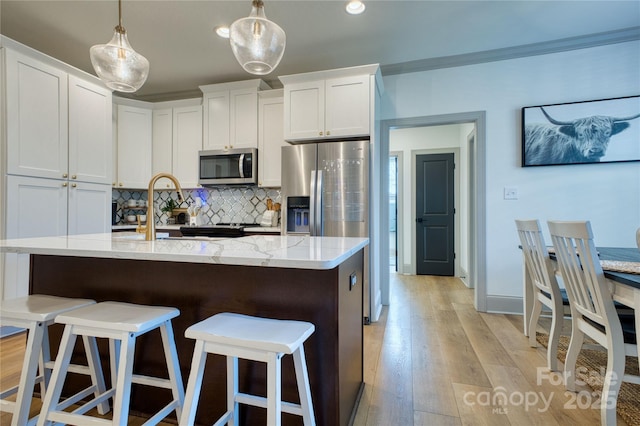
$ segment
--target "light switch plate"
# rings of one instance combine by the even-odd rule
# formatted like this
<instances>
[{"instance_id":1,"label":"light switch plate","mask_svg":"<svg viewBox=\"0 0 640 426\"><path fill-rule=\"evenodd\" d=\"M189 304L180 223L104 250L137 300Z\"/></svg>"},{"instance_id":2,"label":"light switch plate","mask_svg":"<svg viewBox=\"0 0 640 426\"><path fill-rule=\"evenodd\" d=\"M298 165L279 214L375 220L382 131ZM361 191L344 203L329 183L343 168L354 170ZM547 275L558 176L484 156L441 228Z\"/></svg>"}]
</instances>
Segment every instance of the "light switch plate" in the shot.
<instances>
[{"instance_id":1,"label":"light switch plate","mask_svg":"<svg viewBox=\"0 0 640 426\"><path fill-rule=\"evenodd\" d=\"M517 200L518 198L518 189L515 187L504 187L504 199L507 200Z\"/></svg>"}]
</instances>

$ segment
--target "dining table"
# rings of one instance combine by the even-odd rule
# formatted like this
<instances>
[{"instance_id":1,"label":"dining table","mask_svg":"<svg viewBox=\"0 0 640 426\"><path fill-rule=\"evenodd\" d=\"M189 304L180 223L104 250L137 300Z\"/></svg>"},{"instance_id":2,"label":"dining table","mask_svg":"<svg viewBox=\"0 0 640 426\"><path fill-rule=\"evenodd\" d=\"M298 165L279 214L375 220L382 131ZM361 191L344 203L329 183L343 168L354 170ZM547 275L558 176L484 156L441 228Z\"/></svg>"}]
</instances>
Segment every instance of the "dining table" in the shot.
<instances>
[{"instance_id":1,"label":"dining table","mask_svg":"<svg viewBox=\"0 0 640 426\"><path fill-rule=\"evenodd\" d=\"M597 247L598 254L603 268L603 272L611 291L614 300L634 310L636 330L640 330L640 316L635 311L640 310L640 249L635 247L631 248L611 247ZM534 300L534 286L524 261L523 278L523 302L524 324L524 333L527 337L531 331L529 326ZM553 247L549 247L549 254L552 261L556 261Z\"/></svg>"}]
</instances>

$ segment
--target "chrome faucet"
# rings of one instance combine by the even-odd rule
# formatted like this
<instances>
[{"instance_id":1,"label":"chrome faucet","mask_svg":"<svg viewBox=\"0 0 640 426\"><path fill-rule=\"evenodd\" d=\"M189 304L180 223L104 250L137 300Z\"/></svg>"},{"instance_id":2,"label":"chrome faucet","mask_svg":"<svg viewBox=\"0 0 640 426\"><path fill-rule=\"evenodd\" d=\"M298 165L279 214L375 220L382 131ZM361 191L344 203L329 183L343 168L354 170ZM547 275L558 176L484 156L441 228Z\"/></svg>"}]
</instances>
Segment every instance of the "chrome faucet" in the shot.
<instances>
[{"instance_id":1,"label":"chrome faucet","mask_svg":"<svg viewBox=\"0 0 640 426\"><path fill-rule=\"evenodd\" d=\"M155 223L155 212L153 192L155 184L160 178L167 178L172 181L176 188L178 195L178 200L181 201L185 200L185 199L182 193L181 187L176 177L168 173L159 173L152 177L149 183L148 190L148 206L150 210L147 213L147 220L145 240L148 241L152 241L156 240Z\"/></svg>"}]
</instances>

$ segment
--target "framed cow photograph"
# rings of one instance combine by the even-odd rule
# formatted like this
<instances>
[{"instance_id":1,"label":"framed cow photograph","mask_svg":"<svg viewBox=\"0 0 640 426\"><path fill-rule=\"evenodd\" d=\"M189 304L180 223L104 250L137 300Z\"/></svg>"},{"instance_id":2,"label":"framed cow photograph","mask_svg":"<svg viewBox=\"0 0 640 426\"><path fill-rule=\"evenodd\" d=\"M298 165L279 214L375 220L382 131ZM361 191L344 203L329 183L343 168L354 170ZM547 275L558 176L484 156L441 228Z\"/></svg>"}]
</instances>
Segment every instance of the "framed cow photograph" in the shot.
<instances>
[{"instance_id":1,"label":"framed cow photograph","mask_svg":"<svg viewBox=\"0 0 640 426\"><path fill-rule=\"evenodd\" d=\"M619 162L640 161L640 96L569 103L522 107L522 167L576 164L585 164L603 162Z\"/></svg>"}]
</instances>

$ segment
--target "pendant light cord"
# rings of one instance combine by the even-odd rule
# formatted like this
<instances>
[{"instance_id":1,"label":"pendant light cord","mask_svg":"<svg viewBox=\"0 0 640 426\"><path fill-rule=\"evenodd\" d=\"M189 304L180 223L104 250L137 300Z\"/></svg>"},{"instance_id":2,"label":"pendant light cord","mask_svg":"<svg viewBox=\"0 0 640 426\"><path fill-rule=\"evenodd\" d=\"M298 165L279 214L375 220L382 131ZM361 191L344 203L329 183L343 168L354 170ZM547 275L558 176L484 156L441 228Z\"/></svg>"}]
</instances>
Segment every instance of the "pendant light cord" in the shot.
<instances>
[{"instance_id":1,"label":"pendant light cord","mask_svg":"<svg viewBox=\"0 0 640 426\"><path fill-rule=\"evenodd\" d=\"M122 24L122 13L121 0L118 0L119 19L119 23L117 27L116 26L116 31L121 34L125 34L125 30Z\"/></svg>"}]
</instances>

